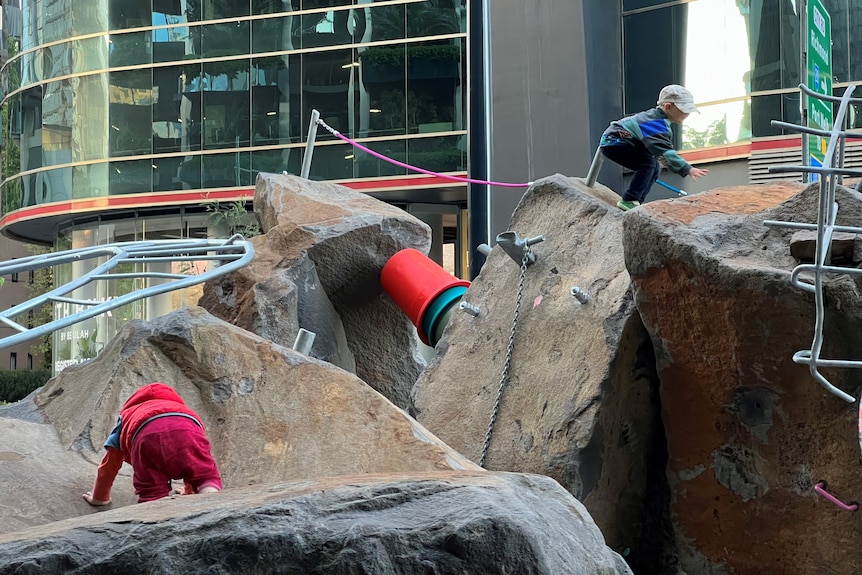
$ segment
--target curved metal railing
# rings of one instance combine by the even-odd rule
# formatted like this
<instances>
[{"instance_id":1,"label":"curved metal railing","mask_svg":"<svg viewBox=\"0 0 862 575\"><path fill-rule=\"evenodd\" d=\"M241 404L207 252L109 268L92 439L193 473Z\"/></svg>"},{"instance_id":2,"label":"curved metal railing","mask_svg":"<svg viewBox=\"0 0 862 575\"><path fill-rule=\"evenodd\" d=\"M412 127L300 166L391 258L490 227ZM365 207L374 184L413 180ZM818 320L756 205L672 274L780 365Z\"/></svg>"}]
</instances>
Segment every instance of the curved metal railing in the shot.
<instances>
[{"instance_id":1,"label":"curved metal railing","mask_svg":"<svg viewBox=\"0 0 862 575\"><path fill-rule=\"evenodd\" d=\"M235 235L228 239L184 240L156 240L108 244L22 258L0 263L0 276L32 271L48 267L106 257L107 261L97 265L90 271L48 292L0 312L0 323L12 328L19 333L0 339L0 350L53 332L141 299L202 283L245 266L254 258L254 250L251 244L240 235ZM93 282L107 282L129 278L155 278L169 281L136 290L105 301L67 297L74 291ZM199 274L155 272L113 272L119 265L177 262L181 261L204 261L221 262L218 266ZM14 318L48 303L68 303L84 308L77 312L42 325L30 328L17 323Z\"/></svg>"}]
</instances>

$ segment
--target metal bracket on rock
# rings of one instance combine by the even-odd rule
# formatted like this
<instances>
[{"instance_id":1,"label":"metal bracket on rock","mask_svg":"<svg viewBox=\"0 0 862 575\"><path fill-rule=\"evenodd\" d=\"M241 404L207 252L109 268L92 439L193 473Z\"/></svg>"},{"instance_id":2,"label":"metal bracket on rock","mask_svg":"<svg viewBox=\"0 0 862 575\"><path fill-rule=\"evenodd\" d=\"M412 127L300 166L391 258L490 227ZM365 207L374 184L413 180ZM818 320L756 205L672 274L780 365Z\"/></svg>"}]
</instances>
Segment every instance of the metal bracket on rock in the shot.
<instances>
[{"instance_id":1,"label":"metal bracket on rock","mask_svg":"<svg viewBox=\"0 0 862 575\"><path fill-rule=\"evenodd\" d=\"M521 239L516 232L512 231L506 231L495 237L498 244L520 267L526 256L526 265L532 265L537 259L536 254L532 251L530 246L540 242L544 241L544 236L539 236L532 238Z\"/></svg>"}]
</instances>

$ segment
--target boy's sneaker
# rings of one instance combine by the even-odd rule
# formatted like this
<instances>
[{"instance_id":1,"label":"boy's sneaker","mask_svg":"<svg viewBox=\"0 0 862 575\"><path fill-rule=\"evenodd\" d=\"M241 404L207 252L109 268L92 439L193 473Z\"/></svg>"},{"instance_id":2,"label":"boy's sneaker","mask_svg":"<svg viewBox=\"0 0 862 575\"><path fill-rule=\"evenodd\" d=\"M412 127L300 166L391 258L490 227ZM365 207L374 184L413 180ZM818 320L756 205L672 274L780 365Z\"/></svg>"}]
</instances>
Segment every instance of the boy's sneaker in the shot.
<instances>
[{"instance_id":1,"label":"boy's sneaker","mask_svg":"<svg viewBox=\"0 0 862 575\"><path fill-rule=\"evenodd\" d=\"M617 207L624 211L627 211L639 206L640 206L640 202L636 201L629 201L621 200L617 203Z\"/></svg>"}]
</instances>

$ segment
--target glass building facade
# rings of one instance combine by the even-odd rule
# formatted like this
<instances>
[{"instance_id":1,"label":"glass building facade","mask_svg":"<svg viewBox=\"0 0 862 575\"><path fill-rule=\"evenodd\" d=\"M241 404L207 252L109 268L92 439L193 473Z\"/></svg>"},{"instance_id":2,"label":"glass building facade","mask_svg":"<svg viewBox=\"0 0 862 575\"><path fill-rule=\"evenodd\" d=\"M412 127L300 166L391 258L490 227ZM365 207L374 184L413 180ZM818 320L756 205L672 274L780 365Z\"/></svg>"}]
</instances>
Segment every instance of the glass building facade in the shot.
<instances>
[{"instance_id":1,"label":"glass building facade","mask_svg":"<svg viewBox=\"0 0 862 575\"><path fill-rule=\"evenodd\" d=\"M701 114L694 114L687 119L681 137L683 150L724 145L782 135L782 130L771 125L772 119L801 124L800 85L803 81L800 30L805 17L804 4L798 0L698 0L687 2L674 2L651 0L622 0L622 23L625 113L634 113L654 105L657 94L644 93L643 85L685 84L695 95ZM833 94L840 97L848 85L862 82L862 0L822 0L831 17ZM848 128L862 128L862 107L855 105L849 112Z\"/></svg>"},{"instance_id":2,"label":"glass building facade","mask_svg":"<svg viewBox=\"0 0 862 575\"><path fill-rule=\"evenodd\" d=\"M466 173L466 0L121 0L12 0L3 3L5 62L3 69L2 177L0 200L6 235L67 249L133 239L219 237L206 210L215 200L250 200L258 171L299 173L312 109L331 128L390 158L440 173ZM347 182L408 176L407 170L358 151L321 128L318 132L309 178ZM102 318L55 336L55 368L77 362L83 347L103 346L119 329L117 322ZM171 305L195 303L184 296L174 303L169 296L113 315L122 319L149 318L166 312ZM79 298L110 298L118 293L76 293ZM57 271L58 281L83 271L68 267ZM56 315L75 312L58 306Z\"/></svg>"}]
</instances>

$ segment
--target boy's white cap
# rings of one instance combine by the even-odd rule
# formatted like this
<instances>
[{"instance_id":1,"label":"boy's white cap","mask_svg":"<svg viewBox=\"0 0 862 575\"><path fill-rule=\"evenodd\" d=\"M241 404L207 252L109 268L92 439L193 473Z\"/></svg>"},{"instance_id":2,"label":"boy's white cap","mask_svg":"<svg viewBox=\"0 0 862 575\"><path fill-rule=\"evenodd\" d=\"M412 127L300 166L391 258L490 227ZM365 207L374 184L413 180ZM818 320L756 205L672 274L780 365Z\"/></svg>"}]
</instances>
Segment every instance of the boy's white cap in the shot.
<instances>
[{"instance_id":1,"label":"boy's white cap","mask_svg":"<svg viewBox=\"0 0 862 575\"><path fill-rule=\"evenodd\" d=\"M684 113L700 112L694 104L694 98L692 93L684 87L676 84L672 84L664 87L659 94L658 105L666 103L672 103Z\"/></svg>"}]
</instances>

